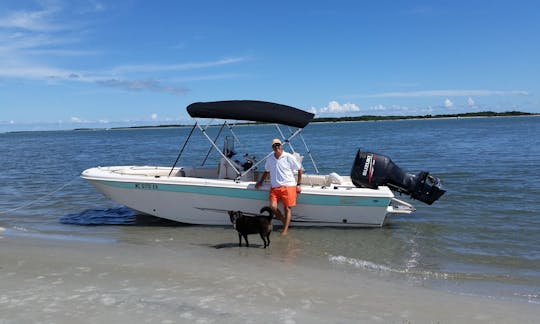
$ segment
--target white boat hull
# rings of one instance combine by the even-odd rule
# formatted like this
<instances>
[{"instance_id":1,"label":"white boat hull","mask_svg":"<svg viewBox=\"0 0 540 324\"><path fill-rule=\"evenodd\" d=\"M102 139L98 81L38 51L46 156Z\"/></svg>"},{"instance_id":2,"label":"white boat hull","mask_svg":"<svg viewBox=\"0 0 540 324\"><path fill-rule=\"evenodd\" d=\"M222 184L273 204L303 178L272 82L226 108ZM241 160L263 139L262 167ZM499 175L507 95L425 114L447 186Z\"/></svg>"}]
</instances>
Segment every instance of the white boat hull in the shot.
<instances>
[{"instance_id":1,"label":"white boat hull","mask_svg":"<svg viewBox=\"0 0 540 324\"><path fill-rule=\"evenodd\" d=\"M185 176L175 176L181 173L184 168L176 168L171 176L167 176L171 168L157 167L121 166L123 167L99 167L85 170L81 176L107 197L116 202L143 213L167 219L190 224L213 225L231 225L227 211L232 210L239 210L246 213L258 214L260 209L268 204L268 185L256 190L254 181L237 181L225 179L213 179ZM297 206L293 208L292 226L337 226L360 227L379 227L385 225L388 213L397 212L392 205L395 196L386 186L375 189L358 188L348 185L312 185L304 184L302 191L297 200ZM411 211L401 211L401 213L408 213Z\"/></svg>"}]
</instances>

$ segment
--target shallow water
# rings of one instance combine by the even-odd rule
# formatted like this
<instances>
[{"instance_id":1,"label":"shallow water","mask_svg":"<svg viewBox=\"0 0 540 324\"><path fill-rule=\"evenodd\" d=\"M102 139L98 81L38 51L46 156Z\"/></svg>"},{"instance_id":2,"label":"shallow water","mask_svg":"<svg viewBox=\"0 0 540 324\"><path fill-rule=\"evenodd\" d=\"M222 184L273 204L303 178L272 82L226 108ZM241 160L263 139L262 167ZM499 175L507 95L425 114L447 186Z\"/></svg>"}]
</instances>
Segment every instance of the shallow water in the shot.
<instances>
[{"instance_id":1,"label":"shallow water","mask_svg":"<svg viewBox=\"0 0 540 324\"><path fill-rule=\"evenodd\" d=\"M490 118L312 124L303 133L321 173L336 171L341 174L348 174L357 147L389 156L401 167L414 173L424 169L441 178L448 192L431 207L412 200L418 211L410 216L394 216L387 227L379 229L293 228L289 240L278 240L274 233L272 246L261 255L287 263L307 265L326 271L368 273L377 277L408 282L414 285L501 298L515 298L532 303L540 303L540 216L535 206L540 190L540 117ZM0 134L0 163L3 167L0 173L0 227L6 229L0 235L45 237L67 243L74 240L161 247L171 249L206 248L227 251L236 248L237 236L230 227L185 226L135 213L106 199L77 176L83 169L100 165L172 165L189 128L168 129L32 132ZM239 158L246 152L262 157L267 151L258 139L268 140L275 137L271 126L244 126L235 128L241 140L246 139L237 149ZM180 162L192 161L201 162L209 147L206 141L198 137ZM257 249L262 242L253 235L250 240ZM303 162L308 172L313 172L307 156ZM294 146L300 152L303 145L299 142Z\"/></svg>"}]
</instances>

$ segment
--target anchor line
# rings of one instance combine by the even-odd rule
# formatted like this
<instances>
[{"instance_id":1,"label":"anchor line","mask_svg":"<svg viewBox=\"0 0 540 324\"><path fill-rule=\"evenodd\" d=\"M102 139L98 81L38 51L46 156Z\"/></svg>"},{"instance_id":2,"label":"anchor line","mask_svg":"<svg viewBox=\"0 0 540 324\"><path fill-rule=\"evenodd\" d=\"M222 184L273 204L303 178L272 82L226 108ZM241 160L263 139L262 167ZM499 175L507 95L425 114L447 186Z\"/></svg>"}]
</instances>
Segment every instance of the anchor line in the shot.
<instances>
[{"instance_id":1,"label":"anchor line","mask_svg":"<svg viewBox=\"0 0 540 324\"><path fill-rule=\"evenodd\" d=\"M63 189L79 178L79 176L76 176L76 177L55 190L44 195L28 203L22 205L15 208L3 211L0 211L0 215L19 210L28 207L45 198L50 196Z\"/></svg>"}]
</instances>

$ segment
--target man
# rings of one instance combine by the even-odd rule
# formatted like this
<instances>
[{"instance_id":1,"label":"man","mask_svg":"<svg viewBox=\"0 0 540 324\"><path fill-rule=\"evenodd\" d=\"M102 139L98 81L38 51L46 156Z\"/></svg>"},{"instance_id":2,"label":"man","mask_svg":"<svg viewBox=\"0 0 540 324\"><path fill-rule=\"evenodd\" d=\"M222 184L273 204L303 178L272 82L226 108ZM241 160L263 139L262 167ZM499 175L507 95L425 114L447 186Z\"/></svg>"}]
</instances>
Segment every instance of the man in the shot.
<instances>
[{"instance_id":1,"label":"man","mask_svg":"<svg viewBox=\"0 0 540 324\"><path fill-rule=\"evenodd\" d=\"M273 154L267 158L265 166L265 171L255 186L256 188L260 187L270 173L271 188L269 195L269 202L272 210L276 216L283 224L283 229L281 235L287 235L288 229L291 219L291 207L295 206L297 194L301 192L301 188L302 166L291 154L283 151L282 142L278 139L273 139L272 144ZM278 208L278 201L281 200L284 207L283 214ZM298 171L297 180L295 178L294 171Z\"/></svg>"}]
</instances>

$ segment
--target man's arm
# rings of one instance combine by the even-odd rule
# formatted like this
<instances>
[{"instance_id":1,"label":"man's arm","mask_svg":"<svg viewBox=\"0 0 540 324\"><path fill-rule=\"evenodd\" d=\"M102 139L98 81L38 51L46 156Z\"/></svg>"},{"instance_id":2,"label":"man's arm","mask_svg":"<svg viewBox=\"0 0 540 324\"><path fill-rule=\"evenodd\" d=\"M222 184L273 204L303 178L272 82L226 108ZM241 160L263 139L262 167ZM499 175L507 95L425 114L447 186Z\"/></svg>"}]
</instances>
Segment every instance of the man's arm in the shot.
<instances>
[{"instance_id":1,"label":"man's arm","mask_svg":"<svg viewBox=\"0 0 540 324\"><path fill-rule=\"evenodd\" d=\"M302 171L301 167L298 171L298 177L296 188L296 192L299 193L301 192L301 181L302 175Z\"/></svg>"},{"instance_id":2,"label":"man's arm","mask_svg":"<svg viewBox=\"0 0 540 324\"><path fill-rule=\"evenodd\" d=\"M255 187L255 188L259 188L265 180L267 177L269 172L267 171L265 171L259 180L259 181L256 182Z\"/></svg>"}]
</instances>

